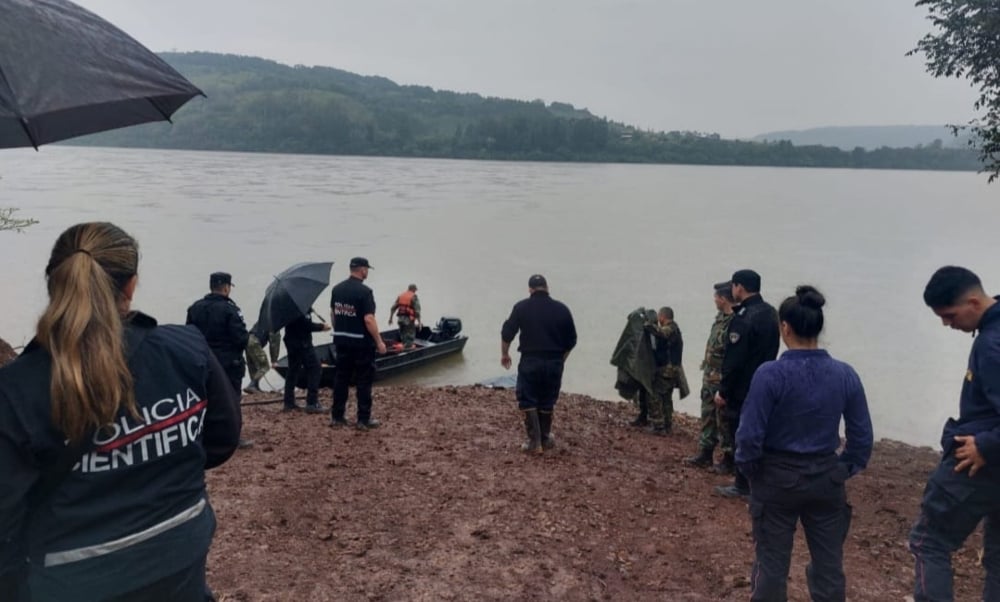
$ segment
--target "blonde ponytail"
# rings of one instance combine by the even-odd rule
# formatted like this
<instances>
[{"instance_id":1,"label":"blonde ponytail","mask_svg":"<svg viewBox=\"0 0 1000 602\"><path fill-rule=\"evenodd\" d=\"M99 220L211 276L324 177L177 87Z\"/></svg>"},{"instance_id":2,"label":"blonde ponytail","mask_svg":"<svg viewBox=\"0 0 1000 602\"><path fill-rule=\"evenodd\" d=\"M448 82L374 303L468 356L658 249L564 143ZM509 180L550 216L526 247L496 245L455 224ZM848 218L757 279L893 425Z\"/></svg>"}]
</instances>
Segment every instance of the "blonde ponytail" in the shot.
<instances>
[{"instance_id":1,"label":"blonde ponytail","mask_svg":"<svg viewBox=\"0 0 1000 602\"><path fill-rule=\"evenodd\" d=\"M124 287L137 272L138 248L135 240L113 224L96 222L79 224L68 229L56 241L46 270L50 302L38 322L36 339L52 356L51 391L53 423L72 441L79 441L92 431L111 423L123 406L134 414L135 406L132 376L126 361L123 323Z\"/></svg>"}]
</instances>

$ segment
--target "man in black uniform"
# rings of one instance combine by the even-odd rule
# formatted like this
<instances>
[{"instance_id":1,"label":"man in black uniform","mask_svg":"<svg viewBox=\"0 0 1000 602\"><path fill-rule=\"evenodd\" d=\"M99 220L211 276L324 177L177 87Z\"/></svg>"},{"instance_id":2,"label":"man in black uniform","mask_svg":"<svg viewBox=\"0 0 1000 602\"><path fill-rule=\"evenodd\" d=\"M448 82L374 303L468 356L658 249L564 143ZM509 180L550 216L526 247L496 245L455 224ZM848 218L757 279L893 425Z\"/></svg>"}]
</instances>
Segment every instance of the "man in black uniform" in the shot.
<instances>
[{"instance_id":1,"label":"man in black uniform","mask_svg":"<svg viewBox=\"0 0 1000 602\"><path fill-rule=\"evenodd\" d=\"M291 411L299 408L295 403L295 387L299 377L300 370L304 370L306 374L307 391L305 413L322 413L327 409L318 403L318 390L321 377L321 367L315 352L312 337L313 332L330 330L330 324L312 322L308 314L304 314L285 326L284 344L287 350L288 361L287 376L285 382L282 411Z\"/></svg>"},{"instance_id":2,"label":"man in black uniform","mask_svg":"<svg viewBox=\"0 0 1000 602\"><path fill-rule=\"evenodd\" d=\"M187 311L186 324L196 326L206 338L210 347L225 371L235 392L237 401L242 397L242 381L246 368L244 353L249 337L248 331L241 310L230 297L231 290L233 286L231 274L224 272L215 272L210 275L210 293L190 306ZM251 446L253 441L240 439L239 446L243 448Z\"/></svg>"},{"instance_id":3,"label":"man in black uniform","mask_svg":"<svg viewBox=\"0 0 1000 602\"><path fill-rule=\"evenodd\" d=\"M749 389L754 372L764 362L775 360L780 344L780 334L776 309L760 297L761 276L753 270L743 269L735 272L731 280L733 297L741 305L734 309L734 316L728 328L726 339L726 347L721 370L721 380L715 398L716 406L723 408L733 434L738 430L741 408ZM734 485L716 487L716 492L726 497L745 497L749 495L749 483L743 474L736 470ZM733 464L732 458L724 458L723 463Z\"/></svg>"},{"instance_id":4,"label":"man in black uniform","mask_svg":"<svg viewBox=\"0 0 1000 602\"><path fill-rule=\"evenodd\" d=\"M372 386L375 370L375 353L384 354L387 348L381 337L374 314L376 308L372 290L363 283L372 267L366 258L356 257L350 260L350 277L334 286L331 297L331 322L336 353L336 368L333 395L331 426L342 426L347 424L345 414L351 380L356 384L357 406L357 428L364 430L379 426L380 422L371 418L372 404Z\"/></svg>"},{"instance_id":5,"label":"man in black uniform","mask_svg":"<svg viewBox=\"0 0 1000 602\"><path fill-rule=\"evenodd\" d=\"M554 446L551 428L554 408L560 392L564 363L577 341L577 334L570 310L562 303L550 298L546 278L536 274L529 278L529 297L515 304L501 331L501 365L508 370L512 364L509 349L511 342L520 332L519 347L520 357L518 368L516 391L519 408L523 412L528 441L522 445L522 450L529 453L539 453Z\"/></svg>"}]
</instances>

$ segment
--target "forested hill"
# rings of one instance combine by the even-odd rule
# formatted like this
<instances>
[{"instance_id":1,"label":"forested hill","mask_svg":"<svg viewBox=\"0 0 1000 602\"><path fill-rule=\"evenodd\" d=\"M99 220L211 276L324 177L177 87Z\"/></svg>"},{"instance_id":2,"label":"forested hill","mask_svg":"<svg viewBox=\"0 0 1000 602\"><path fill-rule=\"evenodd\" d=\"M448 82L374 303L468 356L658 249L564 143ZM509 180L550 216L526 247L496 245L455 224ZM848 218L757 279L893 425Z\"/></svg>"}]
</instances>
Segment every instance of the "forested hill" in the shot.
<instances>
[{"instance_id":1,"label":"forested hill","mask_svg":"<svg viewBox=\"0 0 1000 602\"><path fill-rule=\"evenodd\" d=\"M198 52L161 54L163 58L205 91L208 99L194 99L174 115L174 124L150 124L77 139L82 144L206 150L527 160L687 163L692 164L803 166L970 170L980 168L972 151L950 149L935 145L920 148L843 151L834 147L794 146L788 142L761 142L726 140L714 134L644 131L600 117L566 103L512 100L430 89L423 86L401 86L383 77L363 76L328 67L289 66L259 58Z\"/></svg>"}]
</instances>

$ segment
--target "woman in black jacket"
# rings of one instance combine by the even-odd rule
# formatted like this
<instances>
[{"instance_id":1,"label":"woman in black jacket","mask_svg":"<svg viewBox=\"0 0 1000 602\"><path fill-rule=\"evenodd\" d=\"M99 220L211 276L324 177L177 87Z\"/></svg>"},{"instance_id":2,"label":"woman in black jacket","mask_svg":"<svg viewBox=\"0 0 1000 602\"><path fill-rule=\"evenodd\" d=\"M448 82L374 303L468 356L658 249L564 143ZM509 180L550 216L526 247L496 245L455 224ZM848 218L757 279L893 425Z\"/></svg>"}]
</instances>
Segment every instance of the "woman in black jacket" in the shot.
<instances>
[{"instance_id":1,"label":"woman in black jacket","mask_svg":"<svg viewBox=\"0 0 1000 602\"><path fill-rule=\"evenodd\" d=\"M36 336L20 357L0 371L0 472L6 482L0 493L0 592L19 592L20 600L126 600L189 601L206 599L205 561L215 527L215 517L205 493L204 470L225 462L237 447L241 425L232 388L202 335L191 326L158 326L153 318L130 310L137 279L138 250L136 240L111 223L84 223L69 228L56 241L46 269L50 302L38 322Z\"/></svg>"}]
</instances>

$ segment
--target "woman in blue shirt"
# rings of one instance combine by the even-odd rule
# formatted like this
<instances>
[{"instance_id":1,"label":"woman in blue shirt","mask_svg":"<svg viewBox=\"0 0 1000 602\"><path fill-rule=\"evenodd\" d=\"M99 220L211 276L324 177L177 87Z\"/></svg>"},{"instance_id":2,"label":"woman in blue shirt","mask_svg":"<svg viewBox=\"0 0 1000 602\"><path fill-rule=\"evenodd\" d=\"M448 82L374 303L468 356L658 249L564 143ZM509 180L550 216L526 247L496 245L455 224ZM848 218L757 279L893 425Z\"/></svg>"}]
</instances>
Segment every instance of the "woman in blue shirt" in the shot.
<instances>
[{"instance_id":1,"label":"woman in blue shirt","mask_svg":"<svg viewBox=\"0 0 1000 602\"><path fill-rule=\"evenodd\" d=\"M795 295L784 300L779 309L780 332L787 349L778 360L762 364L755 373L742 411L740 424L736 437L738 466L751 482L750 506L756 555L751 578L752 601L786 601L786 585L789 571L794 534L799 519L802 523L812 562L805 571L812 600L843 601L847 595L843 567L843 544L850 526L851 508L846 500L845 481L868 465L874 436L862 382L851 366L835 359L818 347L818 337L823 327L825 298L812 286L798 286ZM839 455L841 417L845 422L846 444Z\"/></svg>"}]
</instances>

